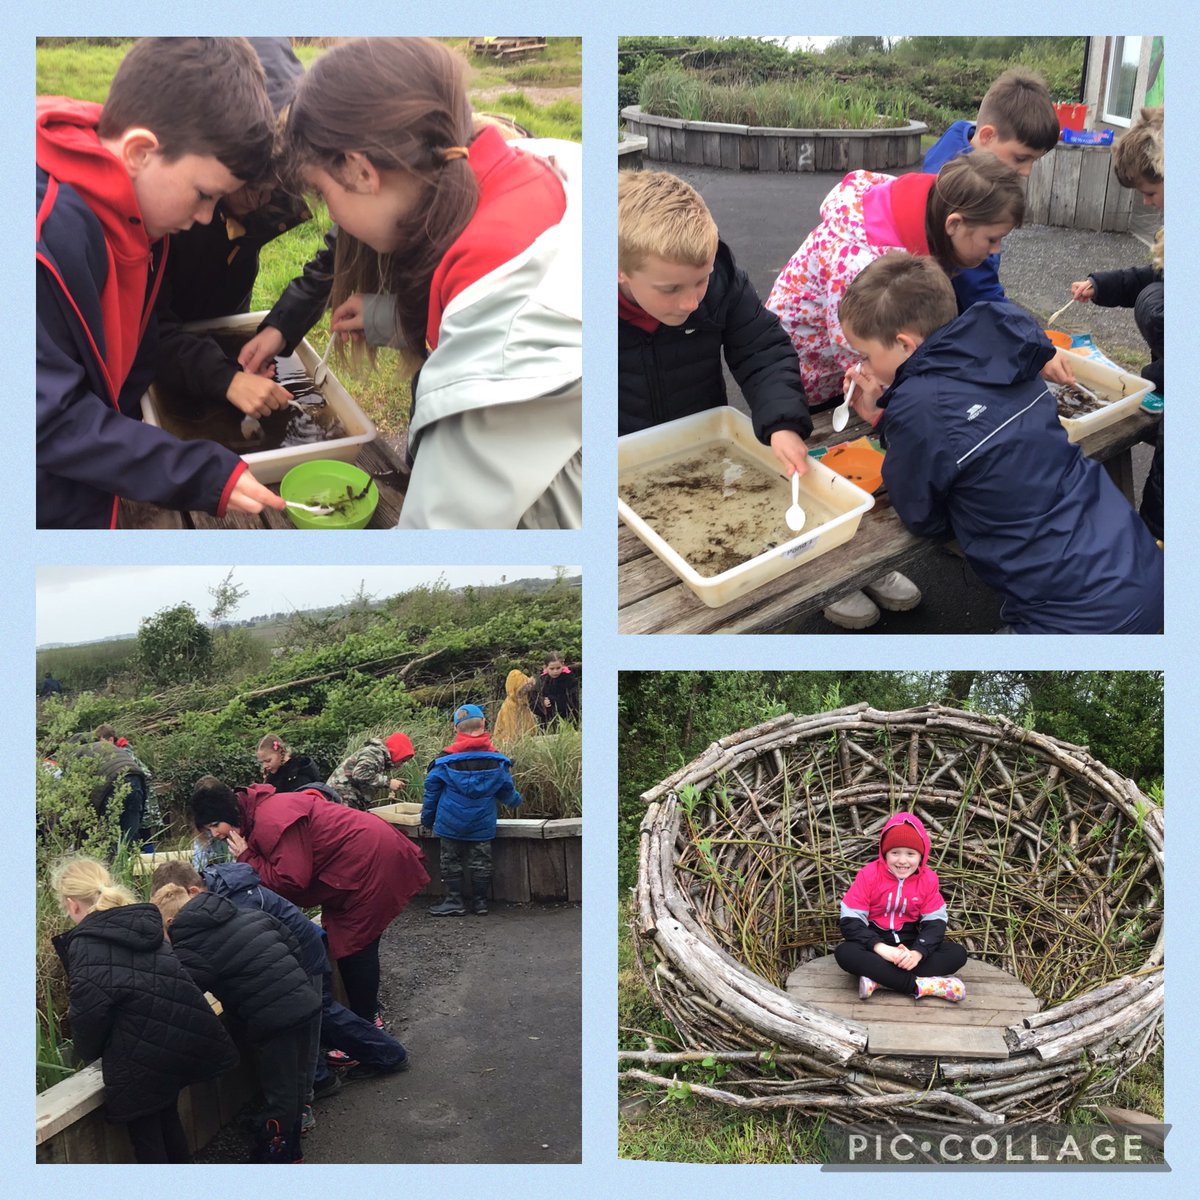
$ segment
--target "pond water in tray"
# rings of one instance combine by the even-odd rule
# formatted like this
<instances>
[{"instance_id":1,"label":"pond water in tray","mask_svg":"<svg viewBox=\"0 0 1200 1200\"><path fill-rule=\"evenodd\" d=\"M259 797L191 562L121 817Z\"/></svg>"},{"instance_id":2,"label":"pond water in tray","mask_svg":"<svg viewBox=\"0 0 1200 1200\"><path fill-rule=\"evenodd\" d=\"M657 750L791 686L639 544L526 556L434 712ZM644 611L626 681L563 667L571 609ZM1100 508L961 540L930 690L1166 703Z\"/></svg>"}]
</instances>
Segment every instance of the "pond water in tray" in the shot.
<instances>
[{"instance_id":1,"label":"pond water in tray","mask_svg":"<svg viewBox=\"0 0 1200 1200\"><path fill-rule=\"evenodd\" d=\"M837 510L823 505L802 487L800 501L806 516L805 526L799 533L788 529L784 515L791 502L790 481L773 473L726 441L660 458L622 475L618 486L621 499L702 576L715 576L834 519Z\"/></svg>"},{"instance_id":2,"label":"pond water in tray","mask_svg":"<svg viewBox=\"0 0 1200 1200\"><path fill-rule=\"evenodd\" d=\"M347 432L319 391L297 356L293 354L276 358L276 382L287 389L298 402L259 419L259 430L251 431L252 422L243 427L243 414L226 400L203 402L177 395L158 382L153 386L161 424L167 431L184 440L204 439L213 440L240 454L318 443L346 437ZM233 363L248 337L239 335L217 334L211 335Z\"/></svg>"}]
</instances>

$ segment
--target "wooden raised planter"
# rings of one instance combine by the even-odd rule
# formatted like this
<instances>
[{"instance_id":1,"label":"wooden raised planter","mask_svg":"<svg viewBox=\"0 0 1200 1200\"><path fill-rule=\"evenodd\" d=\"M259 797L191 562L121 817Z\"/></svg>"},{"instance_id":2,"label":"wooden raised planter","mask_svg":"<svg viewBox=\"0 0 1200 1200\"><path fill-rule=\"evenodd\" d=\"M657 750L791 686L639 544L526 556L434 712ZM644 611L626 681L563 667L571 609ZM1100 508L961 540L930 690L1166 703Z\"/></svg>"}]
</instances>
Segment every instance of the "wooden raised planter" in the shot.
<instances>
[{"instance_id":1,"label":"wooden raised planter","mask_svg":"<svg viewBox=\"0 0 1200 1200\"><path fill-rule=\"evenodd\" d=\"M859 169L883 170L915 164L921 157L921 135L929 131L926 124L911 120L902 128L871 130L784 129L676 119L647 114L637 105L624 108L621 113L628 134L647 138L646 160L683 165L706 166L733 170L780 172L842 172Z\"/></svg>"},{"instance_id":2,"label":"wooden raised planter","mask_svg":"<svg viewBox=\"0 0 1200 1200\"><path fill-rule=\"evenodd\" d=\"M648 139L641 136L621 135L618 145L618 169L641 169Z\"/></svg>"},{"instance_id":3,"label":"wooden raised planter","mask_svg":"<svg viewBox=\"0 0 1200 1200\"><path fill-rule=\"evenodd\" d=\"M1124 232L1129 230L1135 193L1118 182L1112 163L1111 147L1060 144L1035 163L1026 188L1025 223L1100 231Z\"/></svg>"},{"instance_id":4,"label":"wooden raised planter","mask_svg":"<svg viewBox=\"0 0 1200 1200\"><path fill-rule=\"evenodd\" d=\"M50 1163L129 1163L136 1162L125 1126L107 1121L103 1109L103 1081L98 1061L36 1096L36 1161ZM248 1053L237 1066L213 1079L183 1090L179 1099L179 1115L193 1154L209 1143L251 1097L258 1086ZM220 1011L219 1003L209 998L216 1011Z\"/></svg>"},{"instance_id":5,"label":"wooden raised planter","mask_svg":"<svg viewBox=\"0 0 1200 1200\"><path fill-rule=\"evenodd\" d=\"M492 898L498 901L525 903L536 901L582 901L582 818L556 819L526 819L500 818L497 823L497 834L493 846ZM443 892L439 869L439 839L419 824L420 803L400 802L371 809L375 814L399 827L423 849L431 879L421 895L440 896Z\"/></svg>"}]
</instances>

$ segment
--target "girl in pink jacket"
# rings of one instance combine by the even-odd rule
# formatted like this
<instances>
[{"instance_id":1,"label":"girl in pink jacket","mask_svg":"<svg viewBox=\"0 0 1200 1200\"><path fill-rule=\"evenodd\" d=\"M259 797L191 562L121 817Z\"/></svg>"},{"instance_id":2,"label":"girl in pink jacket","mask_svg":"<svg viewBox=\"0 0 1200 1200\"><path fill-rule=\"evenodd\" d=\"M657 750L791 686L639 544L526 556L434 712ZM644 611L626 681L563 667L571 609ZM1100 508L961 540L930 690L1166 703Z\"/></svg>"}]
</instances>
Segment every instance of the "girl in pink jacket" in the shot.
<instances>
[{"instance_id":1,"label":"girl in pink jacket","mask_svg":"<svg viewBox=\"0 0 1200 1200\"><path fill-rule=\"evenodd\" d=\"M871 262L894 249L933 256L948 274L978 265L1000 248L1000 240L1023 221L1024 185L1017 172L989 153L977 152L950 160L936 176L920 173L897 177L870 171L850 171L821 204L821 224L812 231L778 276L764 305L777 315L798 351L804 389L812 407L842 398L844 373L860 359L847 343L838 320L838 305L855 276Z\"/></svg>"},{"instance_id":2,"label":"girl in pink jacket","mask_svg":"<svg viewBox=\"0 0 1200 1200\"><path fill-rule=\"evenodd\" d=\"M912 814L901 810L888 819L881 832L878 858L859 871L842 901L839 924L845 940L835 948L835 958L843 970L859 977L859 998L868 999L879 986L917 998L935 996L955 1003L965 998L965 985L954 973L962 968L968 957L964 948L944 938L948 916L936 873L927 866L931 843L921 821Z\"/></svg>"}]
</instances>

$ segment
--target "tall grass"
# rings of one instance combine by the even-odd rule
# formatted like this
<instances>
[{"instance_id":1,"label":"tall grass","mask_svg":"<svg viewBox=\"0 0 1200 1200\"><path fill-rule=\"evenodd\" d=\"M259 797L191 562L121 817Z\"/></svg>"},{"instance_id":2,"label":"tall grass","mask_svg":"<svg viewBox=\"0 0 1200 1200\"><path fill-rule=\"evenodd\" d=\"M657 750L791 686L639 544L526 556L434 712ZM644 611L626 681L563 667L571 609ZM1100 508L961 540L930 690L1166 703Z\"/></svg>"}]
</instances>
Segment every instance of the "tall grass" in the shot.
<instances>
[{"instance_id":1,"label":"tall grass","mask_svg":"<svg viewBox=\"0 0 1200 1200\"><path fill-rule=\"evenodd\" d=\"M846 129L901 128L907 121L903 98L883 95L878 90L857 84L816 81L727 84L710 82L701 75L670 66L645 76L638 95L642 109L650 114L688 120L698 120L781 128Z\"/></svg>"}]
</instances>

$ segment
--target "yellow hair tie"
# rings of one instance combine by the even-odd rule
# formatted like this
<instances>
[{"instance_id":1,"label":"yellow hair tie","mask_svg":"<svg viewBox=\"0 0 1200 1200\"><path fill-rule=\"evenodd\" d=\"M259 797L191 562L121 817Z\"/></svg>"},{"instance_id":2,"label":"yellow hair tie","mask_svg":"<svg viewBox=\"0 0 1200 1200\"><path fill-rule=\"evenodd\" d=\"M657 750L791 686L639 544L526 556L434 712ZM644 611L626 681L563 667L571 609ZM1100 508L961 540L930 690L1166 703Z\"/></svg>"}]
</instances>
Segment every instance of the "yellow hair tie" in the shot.
<instances>
[{"instance_id":1,"label":"yellow hair tie","mask_svg":"<svg viewBox=\"0 0 1200 1200\"><path fill-rule=\"evenodd\" d=\"M443 162L448 162L456 159L467 158L469 154L468 148L461 146L453 146L441 150L440 152Z\"/></svg>"}]
</instances>

